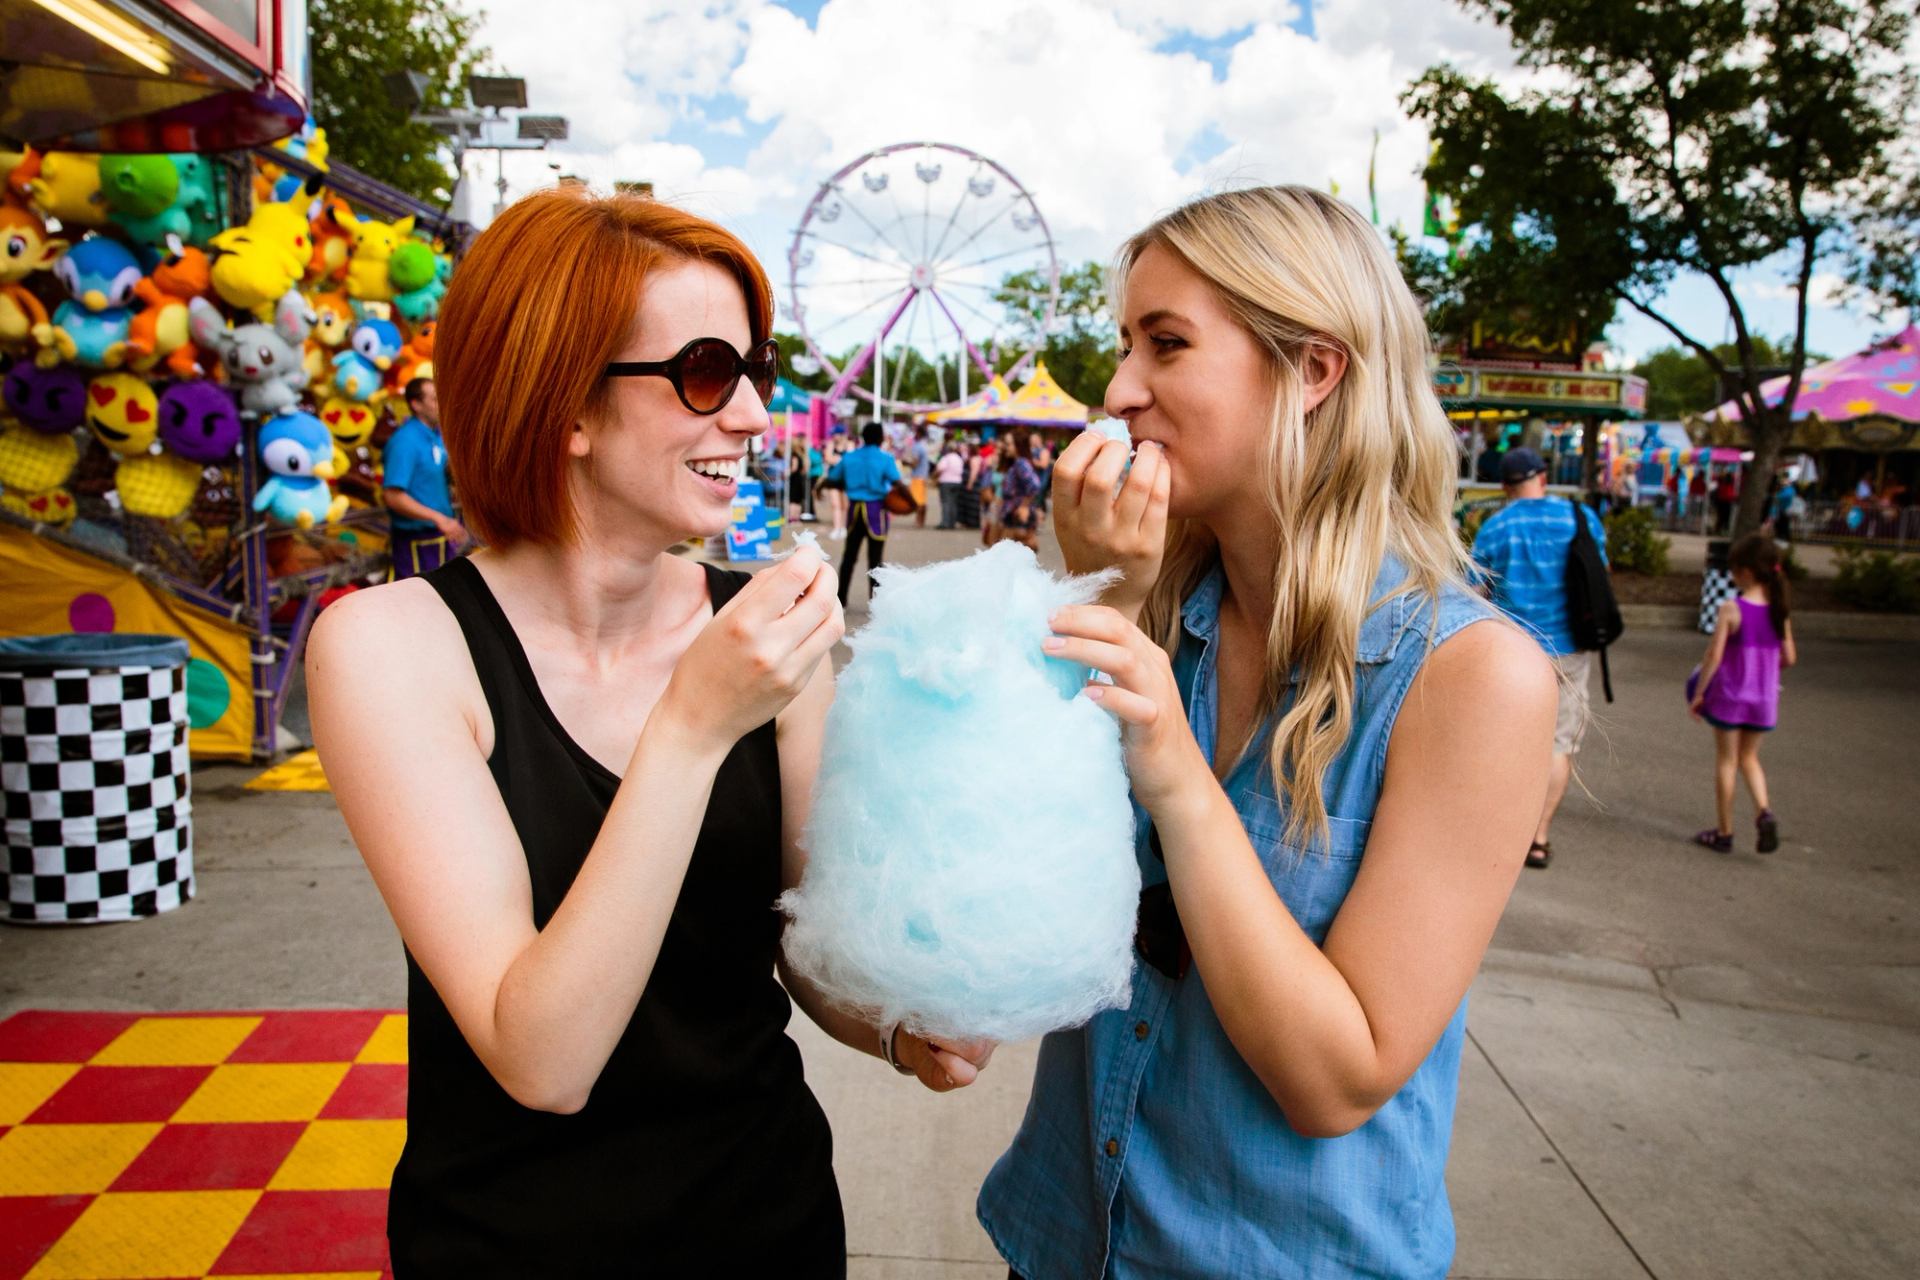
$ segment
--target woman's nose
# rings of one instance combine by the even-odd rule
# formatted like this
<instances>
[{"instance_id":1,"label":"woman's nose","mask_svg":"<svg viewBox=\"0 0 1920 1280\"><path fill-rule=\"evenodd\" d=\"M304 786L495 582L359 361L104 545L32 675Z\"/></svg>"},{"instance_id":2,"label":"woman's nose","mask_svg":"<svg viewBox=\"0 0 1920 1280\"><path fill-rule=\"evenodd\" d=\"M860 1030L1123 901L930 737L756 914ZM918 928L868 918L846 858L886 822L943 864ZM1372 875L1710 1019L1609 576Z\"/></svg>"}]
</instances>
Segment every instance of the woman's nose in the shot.
<instances>
[{"instance_id":1,"label":"woman's nose","mask_svg":"<svg viewBox=\"0 0 1920 1280\"><path fill-rule=\"evenodd\" d=\"M1151 403L1151 396L1142 377L1134 372L1134 363L1129 356L1123 355L1106 389L1103 406L1104 411L1108 416L1128 419L1144 411Z\"/></svg>"},{"instance_id":2,"label":"woman's nose","mask_svg":"<svg viewBox=\"0 0 1920 1280\"><path fill-rule=\"evenodd\" d=\"M717 423L724 431L745 436L761 435L771 429L770 413L749 379L743 374L734 394L717 416Z\"/></svg>"}]
</instances>

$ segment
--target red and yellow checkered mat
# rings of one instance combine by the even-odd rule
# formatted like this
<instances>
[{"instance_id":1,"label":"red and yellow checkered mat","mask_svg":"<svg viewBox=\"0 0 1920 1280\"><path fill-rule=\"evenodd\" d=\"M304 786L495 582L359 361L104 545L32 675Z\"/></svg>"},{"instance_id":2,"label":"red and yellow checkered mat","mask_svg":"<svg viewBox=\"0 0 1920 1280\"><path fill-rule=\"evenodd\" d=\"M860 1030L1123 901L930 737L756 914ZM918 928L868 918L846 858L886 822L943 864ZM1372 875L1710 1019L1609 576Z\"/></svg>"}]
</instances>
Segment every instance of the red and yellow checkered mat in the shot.
<instances>
[{"instance_id":1,"label":"red and yellow checkered mat","mask_svg":"<svg viewBox=\"0 0 1920 1280\"><path fill-rule=\"evenodd\" d=\"M378 1010L155 1015L27 1011L0 1022L0 1280L114 1280L260 1276L377 1280L388 1274L385 1229L387 1185L404 1140L407 1078L405 1016Z\"/></svg>"}]
</instances>

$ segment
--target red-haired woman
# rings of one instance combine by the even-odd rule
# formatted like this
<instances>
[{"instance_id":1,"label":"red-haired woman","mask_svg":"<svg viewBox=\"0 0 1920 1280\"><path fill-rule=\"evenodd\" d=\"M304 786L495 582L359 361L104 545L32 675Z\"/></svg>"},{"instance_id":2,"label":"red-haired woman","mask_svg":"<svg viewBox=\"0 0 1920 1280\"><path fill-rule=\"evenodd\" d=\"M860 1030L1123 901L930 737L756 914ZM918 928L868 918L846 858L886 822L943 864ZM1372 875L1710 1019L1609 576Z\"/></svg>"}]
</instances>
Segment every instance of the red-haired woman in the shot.
<instances>
[{"instance_id":1,"label":"red-haired woman","mask_svg":"<svg viewBox=\"0 0 1920 1280\"><path fill-rule=\"evenodd\" d=\"M786 1031L790 993L837 1040L903 1064L936 1090L972 1081L975 1063L832 1009L800 981L774 982L780 924L772 902L802 871L799 847L832 685L827 653L843 630L832 571L818 555L800 554L750 579L668 555L687 536L724 530L749 437L766 430L775 372L770 290L762 269L736 237L706 221L637 195L598 198L575 186L523 199L480 236L456 275L439 321L436 366L447 449L469 521L490 549L424 577L362 592L326 611L306 659L315 735L340 807L406 944L411 1072L407 1144L393 1176L388 1229L396 1275L720 1274L753 1267L784 1275L843 1275L844 1233L827 1128Z\"/></svg>"}]
</instances>

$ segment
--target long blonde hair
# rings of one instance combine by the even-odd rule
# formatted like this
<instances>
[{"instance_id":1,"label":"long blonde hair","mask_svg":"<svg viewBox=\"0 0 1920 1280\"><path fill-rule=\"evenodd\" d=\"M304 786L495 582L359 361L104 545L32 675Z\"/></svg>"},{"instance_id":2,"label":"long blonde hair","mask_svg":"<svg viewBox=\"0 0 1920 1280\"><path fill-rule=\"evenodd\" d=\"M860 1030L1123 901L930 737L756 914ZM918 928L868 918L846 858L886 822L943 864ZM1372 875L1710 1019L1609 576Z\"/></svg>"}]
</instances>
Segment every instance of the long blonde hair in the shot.
<instances>
[{"instance_id":1,"label":"long blonde hair","mask_svg":"<svg viewBox=\"0 0 1920 1280\"><path fill-rule=\"evenodd\" d=\"M1161 218L1126 242L1116 262L1110 297L1123 299L1127 274L1149 245L1168 250L1215 287L1234 319L1265 348L1275 375L1259 484L1273 525L1277 553L1260 723L1282 702L1290 672L1297 672L1295 697L1273 734L1268 756L1277 795L1290 806L1286 838L1296 844L1325 838L1329 823L1322 788L1326 770L1344 748L1352 728L1359 632L1385 551L1402 560L1408 575L1396 593L1417 592L1436 600L1444 584L1464 584L1467 559L1450 521L1457 485L1455 437L1431 386L1429 337L1422 312L1377 231L1347 204L1308 188L1280 185L1220 193L1190 203ZM1181 603L1204 576L1216 553L1210 534L1189 520L1169 524L1163 568L1145 606L1144 629L1170 649L1178 642ZM1314 343L1342 348L1348 367L1336 387L1310 414L1302 411L1303 360Z\"/></svg>"}]
</instances>

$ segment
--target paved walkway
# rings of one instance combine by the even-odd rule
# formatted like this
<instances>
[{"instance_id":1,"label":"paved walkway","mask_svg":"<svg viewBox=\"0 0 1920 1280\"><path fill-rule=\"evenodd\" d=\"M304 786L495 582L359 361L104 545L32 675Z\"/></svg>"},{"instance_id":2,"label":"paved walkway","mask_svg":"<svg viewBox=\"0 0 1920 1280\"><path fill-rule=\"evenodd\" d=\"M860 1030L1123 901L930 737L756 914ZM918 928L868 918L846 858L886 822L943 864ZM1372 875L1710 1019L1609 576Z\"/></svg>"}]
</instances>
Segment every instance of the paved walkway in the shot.
<instances>
[{"instance_id":1,"label":"paved walkway","mask_svg":"<svg viewBox=\"0 0 1920 1280\"><path fill-rule=\"evenodd\" d=\"M1582 762L1591 797L1575 795L1557 829L1554 868L1524 875L1475 991L1450 1181L1461 1236L1455 1274L1492 1280L1598 1280L1609 1277L1913 1277L1920 1262L1920 933L1913 924L1920 869L1912 837L1913 727L1920 718L1920 652L1909 646L1808 641L1788 684L1783 730L1766 750L1786 842L1778 855L1717 857L1685 842L1711 815L1708 738L1685 714L1678 688L1700 645L1686 632L1630 634L1614 658L1617 696ZM172 916L132 926L0 931L0 1016L24 1007L141 1009L394 1006L405 999L398 941L328 795L244 792L247 770L223 766L196 775L200 901ZM1023 1112L1033 1048L1008 1046L976 1088L937 1098L811 1032L795 1027L813 1083L833 1121L857 1278L1002 1277L1006 1272L972 1218L973 1193ZM909 561L964 551L965 536L909 530L896 534L895 553Z\"/></svg>"}]
</instances>

